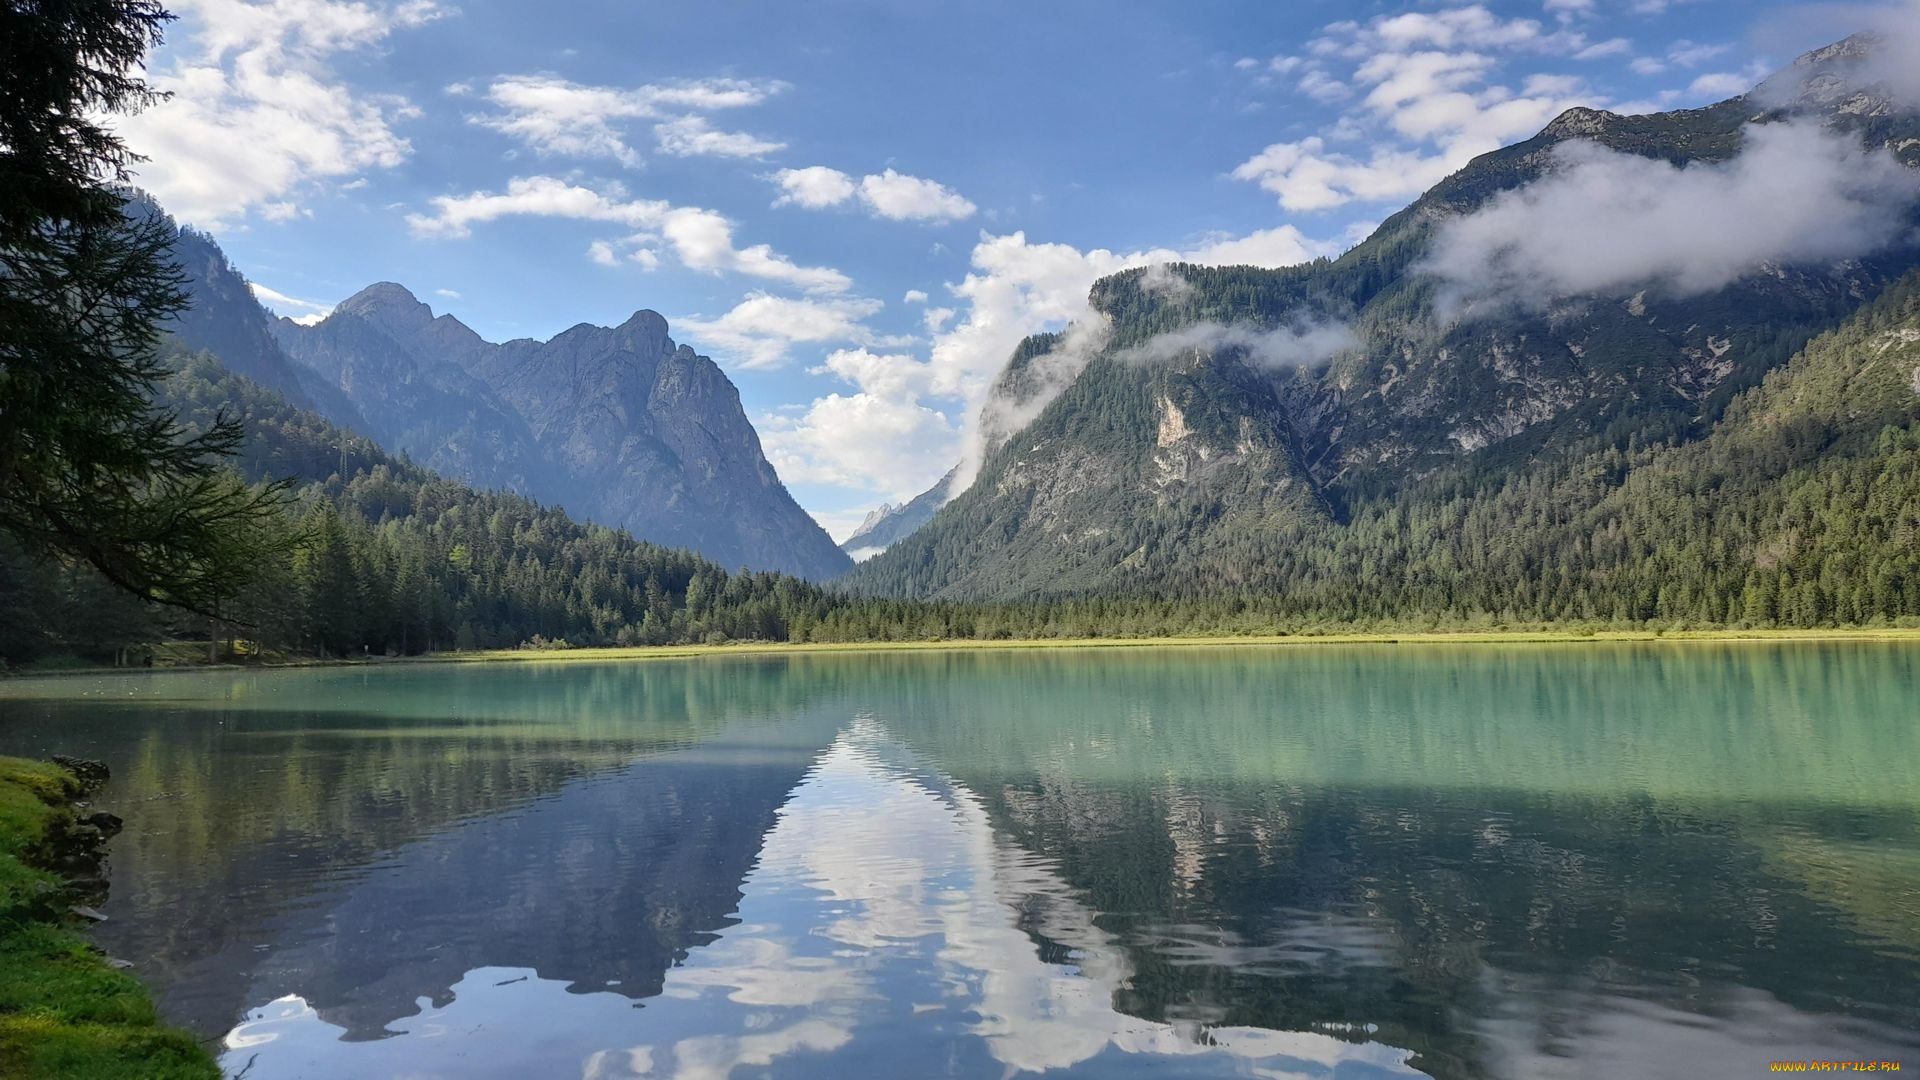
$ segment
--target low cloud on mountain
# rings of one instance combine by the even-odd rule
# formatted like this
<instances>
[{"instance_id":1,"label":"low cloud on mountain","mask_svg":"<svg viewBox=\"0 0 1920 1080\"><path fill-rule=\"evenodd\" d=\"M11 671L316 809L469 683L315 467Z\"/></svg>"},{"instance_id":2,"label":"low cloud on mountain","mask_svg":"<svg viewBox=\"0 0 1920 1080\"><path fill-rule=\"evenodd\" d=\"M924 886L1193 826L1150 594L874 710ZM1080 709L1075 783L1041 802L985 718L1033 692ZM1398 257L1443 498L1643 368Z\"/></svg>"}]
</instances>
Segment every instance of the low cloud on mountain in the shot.
<instances>
[{"instance_id":1,"label":"low cloud on mountain","mask_svg":"<svg viewBox=\"0 0 1920 1080\"><path fill-rule=\"evenodd\" d=\"M1767 264L1820 264L1868 255L1908 236L1905 214L1920 196L1920 176L1882 149L1867 150L1853 137L1829 131L1810 121L1750 125L1742 152L1729 162L1682 167L1580 141L1557 147L1555 169L1545 178L1496 198L1482 209L1444 224L1423 270L1442 278L1441 306L1462 313L1541 303L1562 296L1650 287L1674 295L1693 295L1722 286Z\"/></svg>"},{"instance_id":2,"label":"low cloud on mountain","mask_svg":"<svg viewBox=\"0 0 1920 1080\"><path fill-rule=\"evenodd\" d=\"M1133 363L1153 363L1178 359L1191 354L1239 351L1254 365L1272 368L1308 366L1322 362L1342 351L1358 346L1358 339L1345 323L1303 317L1289 324L1270 329L1244 324L1198 323L1157 335L1141 345L1122 350L1116 358Z\"/></svg>"}]
</instances>

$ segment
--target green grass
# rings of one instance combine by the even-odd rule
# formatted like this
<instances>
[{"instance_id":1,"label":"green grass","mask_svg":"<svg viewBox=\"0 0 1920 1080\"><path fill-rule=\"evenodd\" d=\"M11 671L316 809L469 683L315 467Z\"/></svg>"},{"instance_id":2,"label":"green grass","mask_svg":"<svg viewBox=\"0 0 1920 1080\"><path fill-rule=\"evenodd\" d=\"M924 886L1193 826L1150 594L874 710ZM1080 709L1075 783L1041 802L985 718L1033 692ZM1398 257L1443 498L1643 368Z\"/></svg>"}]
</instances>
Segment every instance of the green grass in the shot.
<instances>
[{"instance_id":1,"label":"green grass","mask_svg":"<svg viewBox=\"0 0 1920 1080\"><path fill-rule=\"evenodd\" d=\"M258 667L318 667L375 665L396 663L565 662L689 658L738 655L947 650L1103 649L1148 647L1394 645L1553 644L1645 642L1900 642L1920 644L1920 627L1877 628L1780 629L1616 630L1589 629L1348 631L1309 629L1287 634L1201 634L1178 636L1010 639L946 639L820 643L739 641L716 645L586 647L567 649L500 649L434 653L400 658L319 659L282 653L263 653ZM95 667L66 669L20 669L19 675L99 674L132 671L136 668ZM153 670L206 670L206 665L176 659L159 665ZM186 643L187 647L204 656L205 643Z\"/></svg>"},{"instance_id":2,"label":"green grass","mask_svg":"<svg viewBox=\"0 0 1920 1080\"><path fill-rule=\"evenodd\" d=\"M58 878L36 867L49 853L52 839L74 823L70 803L82 790L70 773L52 764L0 757L0 1075L13 1080L212 1080L221 1074L210 1055L189 1034L162 1026L148 994L137 980L108 966L64 914Z\"/></svg>"},{"instance_id":3,"label":"green grass","mask_svg":"<svg viewBox=\"0 0 1920 1080\"><path fill-rule=\"evenodd\" d=\"M1894 641L1920 643L1920 629L1888 629L1613 631L1544 630L1517 631L1304 632L1284 635L1070 638L986 640L966 639L832 643L739 642L719 645L604 647L551 650L502 649L428 654L396 662L537 662L683 658L750 654L827 653L882 651L1049 649L1237 646L1307 647L1321 645L1410 644L1568 644L1595 642L1729 642Z\"/></svg>"}]
</instances>

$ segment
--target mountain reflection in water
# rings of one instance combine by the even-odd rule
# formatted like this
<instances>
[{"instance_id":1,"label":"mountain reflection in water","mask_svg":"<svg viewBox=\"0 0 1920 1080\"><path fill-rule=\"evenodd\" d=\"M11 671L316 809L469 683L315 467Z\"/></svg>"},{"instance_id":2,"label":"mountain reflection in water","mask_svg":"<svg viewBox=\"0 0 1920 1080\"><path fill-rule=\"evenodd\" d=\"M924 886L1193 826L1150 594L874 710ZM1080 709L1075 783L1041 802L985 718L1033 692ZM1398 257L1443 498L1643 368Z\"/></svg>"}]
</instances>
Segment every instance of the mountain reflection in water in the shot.
<instances>
[{"instance_id":1,"label":"mountain reflection in water","mask_svg":"<svg viewBox=\"0 0 1920 1080\"><path fill-rule=\"evenodd\" d=\"M134 962L169 1018L227 1042L227 1066L251 1079L297 1077L736 1076L1428 1076L1444 1080L1752 1077L1774 1059L1913 1060L1920 1055L1920 937L1920 649L1863 645L1627 646L958 652L246 673L0 682L0 753L74 753L106 759L116 774L99 803L129 820L114 847L101 946Z\"/></svg>"},{"instance_id":2,"label":"mountain reflection in water","mask_svg":"<svg viewBox=\"0 0 1920 1080\"><path fill-rule=\"evenodd\" d=\"M1129 1057L1151 1058L1153 1075L1420 1077L1405 1050L1324 1033L1147 1021L1114 1010L1113 995L1131 974L1125 954L1043 861L996 837L976 796L923 767L873 720L858 720L832 743L784 804L743 887L737 923L667 974L663 990L642 1008L613 993L580 994L525 969L477 968L454 985L445 1005L422 998L418 1012L389 1025L396 1038L357 1042L298 997L283 998L251 1013L227 1038L227 1068L261 1078L329 1075L398 1076L455 1065L468 1076L539 1076L720 1078L743 1066L779 1066L779 1075L841 1076L848 1066L834 1053L856 1046L862 1059L964 1076L1081 1069L1089 1076L1123 1073Z\"/></svg>"}]
</instances>

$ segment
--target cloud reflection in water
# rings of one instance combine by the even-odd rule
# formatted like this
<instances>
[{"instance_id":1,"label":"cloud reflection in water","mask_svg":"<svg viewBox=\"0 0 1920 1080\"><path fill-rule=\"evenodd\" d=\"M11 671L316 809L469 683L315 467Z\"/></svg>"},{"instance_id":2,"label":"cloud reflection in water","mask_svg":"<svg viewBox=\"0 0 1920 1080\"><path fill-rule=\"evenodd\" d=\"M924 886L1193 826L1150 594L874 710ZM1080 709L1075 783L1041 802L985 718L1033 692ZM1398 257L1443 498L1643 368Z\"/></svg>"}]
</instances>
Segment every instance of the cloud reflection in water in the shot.
<instances>
[{"instance_id":1,"label":"cloud reflection in water","mask_svg":"<svg viewBox=\"0 0 1920 1080\"><path fill-rule=\"evenodd\" d=\"M351 1043L296 996L257 1009L227 1036L225 1065L255 1080L300 1076L580 1076L585 1080L637 1077L721 1080L744 1066L794 1077L842 1077L856 1057L865 1069L997 1078L1040 1071L1104 1075L1145 1070L1159 1076L1418 1077L1407 1050L1325 1034L1150 1021L1118 1012L1112 1002L1132 973L1124 952L1047 863L995 834L976 796L918 761L872 720L858 720L828 748L784 805L745 884L738 924L668 973L662 995L637 1004L615 993L577 993L527 970L482 967L466 974L443 1009L422 998L417 1015L394 1021L387 1039ZM1066 963L1047 963L1036 935L1057 946Z\"/></svg>"}]
</instances>

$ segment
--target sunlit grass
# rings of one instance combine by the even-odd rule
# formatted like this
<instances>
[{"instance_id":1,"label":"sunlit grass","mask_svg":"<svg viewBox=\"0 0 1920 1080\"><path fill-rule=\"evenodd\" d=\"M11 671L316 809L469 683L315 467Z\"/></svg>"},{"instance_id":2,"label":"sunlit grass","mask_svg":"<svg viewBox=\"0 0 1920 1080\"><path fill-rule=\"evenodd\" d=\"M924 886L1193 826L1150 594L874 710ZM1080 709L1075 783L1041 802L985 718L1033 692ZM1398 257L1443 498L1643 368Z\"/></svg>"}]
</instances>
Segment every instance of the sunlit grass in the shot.
<instances>
[{"instance_id":1,"label":"sunlit grass","mask_svg":"<svg viewBox=\"0 0 1920 1080\"><path fill-rule=\"evenodd\" d=\"M47 763L0 757L0 1076L22 1080L166 1080L218 1077L213 1059L188 1034L161 1026L148 993L135 979L108 966L79 933L65 924L58 879L33 865L46 856L49 837L73 823L69 803L80 787L65 770Z\"/></svg>"},{"instance_id":2,"label":"sunlit grass","mask_svg":"<svg viewBox=\"0 0 1920 1080\"><path fill-rule=\"evenodd\" d=\"M1181 636L984 640L973 639L831 643L742 642L714 645L607 647L554 650L503 649L440 653L410 658L403 662L559 662L686 658L736 655L891 651L1284 646L1422 644L1557 644L1607 642L1727 642L1902 641L1920 643L1920 629L1888 629L1627 631L1465 631L1341 632L1238 636Z\"/></svg>"}]
</instances>

